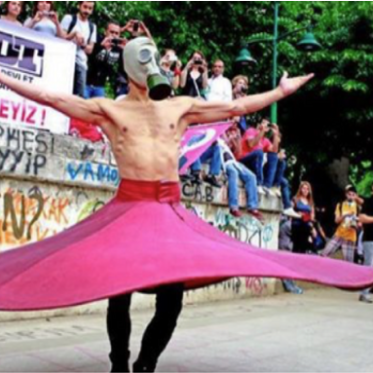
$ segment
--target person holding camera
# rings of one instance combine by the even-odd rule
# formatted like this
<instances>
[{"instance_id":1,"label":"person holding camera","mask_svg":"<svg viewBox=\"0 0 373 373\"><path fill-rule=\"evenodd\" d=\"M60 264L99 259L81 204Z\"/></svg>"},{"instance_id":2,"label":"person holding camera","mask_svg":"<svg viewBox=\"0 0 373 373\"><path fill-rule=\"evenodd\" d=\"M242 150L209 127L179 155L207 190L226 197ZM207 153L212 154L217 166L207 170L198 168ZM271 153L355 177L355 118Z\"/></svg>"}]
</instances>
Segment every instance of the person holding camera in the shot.
<instances>
[{"instance_id":1,"label":"person holding camera","mask_svg":"<svg viewBox=\"0 0 373 373\"><path fill-rule=\"evenodd\" d=\"M208 81L207 96L206 94L207 101L213 101L230 102L233 100L232 89L232 85L229 79L224 77L224 72L225 66L223 60L216 60L213 66L213 72L212 76Z\"/></svg>"},{"instance_id":2,"label":"person holding camera","mask_svg":"<svg viewBox=\"0 0 373 373\"><path fill-rule=\"evenodd\" d=\"M25 1L8 1L6 2L5 3L5 14L1 16L1 20L3 20L22 26L22 24L19 20L19 18L24 8Z\"/></svg>"},{"instance_id":3,"label":"person holding camera","mask_svg":"<svg viewBox=\"0 0 373 373\"><path fill-rule=\"evenodd\" d=\"M167 49L164 54L161 60L161 73L167 77L174 91L178 89L180 85L180 81L181 71L182 66L181 62L178 58L175 51L172 49Z\"/></svg>"},{"instance_id":4,"label":"person holding camera","mask_svg":"<svg viewBox=\"0 0 373 373\"><path fill-rule=\"evenodd\" d=\"M183 96L187 96L201 99L205 99L204 92L208 86L208 66L205 58L202 52L196 50L192 55L189 61L182 72L181 76L180 85L182 92Z\"/></svg>"},{"instance_id":5,"label":"person holding camera","mask_svg":"<svg viewBox=\"0 0 373 373\"><path fill-rule=\"evenodd\" d=\"M270 123L266 118L258 122L256 128L251 128L246 131L242 139L242 153L239 161L245 165L248 168L253 171L257 178L258 184L258 190L260 194L268 194L270 191L264 188L264 174L263 170L264 158L264 153L277 152L279 143L278 138L278 127L270 124ZM271 130L275 135L275 142L272 143L267 136Z\"/></svg>"},{"instance_id":6,"label":"person holding camera","mask_svg":"<svg viewBox=\"0 0 373 373\"><path fill-rule=\"evenodd\" d=\"M87 84L85 92L85 98L105 97L105 86L108 80L119 68L124 47L126 44L127 40L120 38L121 28L119 24L111 20L107 25L104 36L100 37L93 50L93 52L89 57L87 81Z\"/></svg>"},{"instance_id":7,"label":"person holding camera","mask_svg":"<svg viewBox=\"0 0 373 373\"><path fill-rule=\"evenodd\" d=\"M359 212L360 214L359 198L355 187L349 184L345 189L345 200L337 205L335 213L335 222L338 226L336 233L326 246L321 255L325 257L329 257L335 253L336 253L339 248L342 248L344 259L349 262L354 263L357 246L357 230L359 226Z\"/></svg>"},{"instance_id":8,"label":"person holding camera","mask_svg":"<svg viewBox=\"0 0 373 373\"><path fill-rule=\"evenodd\" d=\"M61 26L59 21L57 12L55 11L54 2L50 1L39 1L34 3L33 14L32 18L27 19L23 26L45 34L56 37L66 38L66 34L63 30Z\"/></svg>"},{"instance_id":9,"label":"person holding camera","mask_svg":"<svg viewBox=\"0 0 373 373\"><path fill-rule=\"evenodd\" d=\"M74 82L74 94L84 98L87 78L88 66L88 56L93 53L94 46L97 41L97 26L91 22L89 18L93 14L95 6L95 2L82 2L78 2L78 10L77 14L71 15L65 15L61 23L62 28L67 34L66 39L74 42L77 46Z\"/></svg>"}]
</instances>

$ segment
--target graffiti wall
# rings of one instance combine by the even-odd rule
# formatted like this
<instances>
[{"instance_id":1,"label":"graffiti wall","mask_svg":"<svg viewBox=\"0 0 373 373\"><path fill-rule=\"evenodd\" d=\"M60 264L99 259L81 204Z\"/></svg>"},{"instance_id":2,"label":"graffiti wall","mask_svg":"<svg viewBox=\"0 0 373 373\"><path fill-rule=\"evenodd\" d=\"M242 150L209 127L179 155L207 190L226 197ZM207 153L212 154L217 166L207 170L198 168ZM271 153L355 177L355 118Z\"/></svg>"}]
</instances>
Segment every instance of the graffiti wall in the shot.
<instances>
[{"instance_id":1,"label":"graffiti wall","mask_svg":"<svg viewBox=\"0 0 373 373\"><path fill-rule=\"evenodd\" d=\"M37 242L52 236L77 223L102 207L111 196L110 192L101 192L85 190L77 188L62 187L38 183L21 182L14 180L2 180L0 186L0 250L3 251L30 243Z\"/></svg>"}]
</instances>

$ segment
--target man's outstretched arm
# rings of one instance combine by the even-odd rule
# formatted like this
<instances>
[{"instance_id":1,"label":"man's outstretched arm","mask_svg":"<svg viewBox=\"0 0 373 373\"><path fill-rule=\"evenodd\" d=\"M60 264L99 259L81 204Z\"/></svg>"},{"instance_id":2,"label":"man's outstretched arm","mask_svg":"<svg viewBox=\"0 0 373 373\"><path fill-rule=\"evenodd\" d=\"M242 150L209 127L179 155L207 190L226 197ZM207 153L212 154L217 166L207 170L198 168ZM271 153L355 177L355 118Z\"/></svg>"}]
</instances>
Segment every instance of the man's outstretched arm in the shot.
<instances>
[{"instance_id":1,"label":"man's outstretched arm","mask_svg":"<svg viewBox=\"0 0 373 373\"><path fill-rule=\"evenodd\" d=\"M279 87L266 93L244 97L233 101L229 103L215 102L208 102L197 100L191 100L191 106L183 118L183 122L187 124L204 123L209 123L227 119L236 116L241 116L256 112L257 112L284 98L293 94L314 77L313 73L307 76L289 79L287 73L285 73L281 80Z\"/></svg>"},{"instance_id":2,"label":"man's outstretched arm","mask_svg":"<svg viewBox=\"0 0 373 373\"><path fill-rule=\"evenodd\" d=\"M48 106L72 118L74 118L97 125L99 125L106 121L106 119L98 100L85 100L77 96L67 94L63 94L51 92L39 87L13 79L0 72L0 82L16 93L25 98L36 102L42 105Z\"/></svg>"}]
</instances>

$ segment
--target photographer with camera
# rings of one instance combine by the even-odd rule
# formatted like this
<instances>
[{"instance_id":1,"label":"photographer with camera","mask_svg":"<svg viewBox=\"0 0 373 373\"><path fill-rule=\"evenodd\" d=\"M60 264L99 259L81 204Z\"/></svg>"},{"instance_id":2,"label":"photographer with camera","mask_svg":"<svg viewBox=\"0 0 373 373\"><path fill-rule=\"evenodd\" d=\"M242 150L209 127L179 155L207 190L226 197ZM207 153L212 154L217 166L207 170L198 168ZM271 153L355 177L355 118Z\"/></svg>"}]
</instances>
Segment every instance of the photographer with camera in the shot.
<instances>
[{"instance_id":1,"label":"photographer with camera","mask_svg":"<svg viewBox=\"0 0 373 373\"><path fill-rule=\"evenodd\" d=\"M120 38L121 29L119 24L111 20L107 25L104 36L100 37L94 48L93 52L89 57L89 62L88 64L89 68L87 78L87 84L85 92L85 98L105 97L105 86L108 80L119 68L123 49L128 40Z\"/></svg>"},{"instance_id":2,"label":"photographer with camera","mask_svg":"<svg viewBox=\"0 0 373 373\"><path fill-rule=\"evenodd\" d=\"M258 184L258 190L260 194L268 194L271 192L263 186L265 181L263 168L264 160L264 153L277 153L279 145L279 134L278 127L270 123L266 118L257 123L256 128L251 128L246 131L242 139L242 155L238 160L251 170L253 171L257 178ZM272 130L274 138L273 144L267 137Z\"/></svg>"},{"instance_id":3,"label":"photographer with camera","mask_svg":"<svg viewBox=\"0 0 373 373\"><path fill-rule=\"evenodd\" d=\"M359 218L360 208L359 204L361 201L354 186L348 185L345 189L345 200L337 205L335 213L335 222L338 226L336 233L326 246L322 253L322 256L329 257L338 251L339 248L342 248L344 259L349 262L354 263L356 250L357 250L357 231L359 227Z\"/></svg>"},{"instance_id":4,"label":"photographer with camera","mask_svg":"<svg viewBox=\"0 0 373 373\"><path fill-rule=\"evenodd\" d=\"M192 55L189 61L182 72L181 76L180 85L182 89L182 95L201 99L205 99L204 92L208 86L208 66L205 58L202 52L196 50Z\"/></svg>"},{"instance_id":5,"label":"photographer with camera","mask_svg":"<svg viewBox=\"0 0 373 373\"><path fill-rule=\"evenodd\" d=\"M61 23L62 28L67 34L66 39L74 42L77 46L77 47L74 82L74 94L84 98L86 85L88 66L88 56L93 53L94 46L97 41L97 26L91 22L89 18L93 14L95 7L95 2L82 2L78 2L78 10L77 14L71 15L65 15Z\"/></svg>"},{"instance_id":6,"label":"photographer with camera","mask_svg":"<svg viewBox=\"0 0 373 373\"><path fill-rule=\"evenodd\" d=\"M206 94L207 101L215 101L230 102L233 100L232 89L232 85L229 79L225 78L224 75L225 66L223 60L216 60L213 65L212 73L213 71L212 77L208 81L207 96Z\"/></svg>"},{"instance_id":7,"label":"photographer with camera","mask_svg":"<svg viewBox=\"0 0 373 373\"><path fill-rule=\"evenodd\" d=\"M24 25L26 27L42 33L61 38L66 38L66 34L62 28L59 21L57 12L55 10L54 2L50 1L38 1L34 3L33 14L32 18L27 19Z\"/></svg>"},{"instance_id":8,"label":"photographer with camera","mask_svg":"<svg viewBox=\"0 0 373 373\"><path fill-rule=\"evenodd\" d=\"M178 89L180 85L180 81L181 71L182 66L181 62L178 58L175 51L172 49L166 49L164 55L161 60L161 71L163 75L167 77L174 91Z\"/></svg>"}]
</instances>

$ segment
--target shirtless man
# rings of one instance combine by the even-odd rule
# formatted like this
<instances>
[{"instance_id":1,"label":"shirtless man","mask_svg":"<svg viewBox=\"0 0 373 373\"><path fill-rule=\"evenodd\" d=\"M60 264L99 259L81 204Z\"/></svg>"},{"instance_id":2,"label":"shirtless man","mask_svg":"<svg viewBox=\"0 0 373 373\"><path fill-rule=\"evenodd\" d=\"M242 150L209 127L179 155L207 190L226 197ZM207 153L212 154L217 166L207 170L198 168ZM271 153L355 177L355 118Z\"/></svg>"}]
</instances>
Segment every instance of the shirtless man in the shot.
<instances>
[{"instance_id":1,"label":"shirtless man","mask_svg":"<svg viewBox=\"0 0 373 373\"><path fill-rule=\"evenodd\" d=\"M185 97L155 101L149 98L165 99L169 92L160 73L158 52L154 42L146 38L138 38L128 43L124 50L124 65L129 78L130 93L126 98L116 102L109 99L99 99L85 100L77 96L48 92L39 88L12 79L0 73L0 82L24 97L55 109L68 116L100 126L110 141L122 179L149 182L165 181L179 182L178 172L180 141L187 127L192 124L214 122L237 116L241 116L258 111L294 93L311 79L313 75L289 79L286 73L282 79L278 88L267 93L245 97L229 103L207 102ZM173 285L160 288L157 293L156 314L145 333L139 358L134 366L134 371L154 371L159 357L167 345L176 326L176 322L182 307L183 285ZM129 339L131 328L129 312L131 294L109 300L108 329L112 349L110 357L113 364L112 371L120 372L129 371Z\"/></svg>"}]
</instances>

